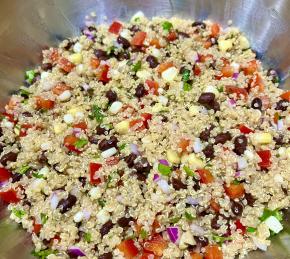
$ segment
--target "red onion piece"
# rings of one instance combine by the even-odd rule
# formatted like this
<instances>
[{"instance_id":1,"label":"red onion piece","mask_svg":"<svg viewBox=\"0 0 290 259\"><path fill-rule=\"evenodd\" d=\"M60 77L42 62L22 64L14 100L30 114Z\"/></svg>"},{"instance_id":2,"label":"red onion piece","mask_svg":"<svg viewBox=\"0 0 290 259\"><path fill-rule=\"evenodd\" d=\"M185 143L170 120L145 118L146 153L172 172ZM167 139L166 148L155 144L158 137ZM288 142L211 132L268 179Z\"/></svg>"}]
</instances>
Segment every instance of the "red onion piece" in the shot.
<instances>
[{"instance_id":1,"label":"red onion piece","mask_svg":"<svg viewBox=\"0 0 290 259\"><path fill-rule=\"evenodd\" d=\"M159 174L154 174L153 179L154 182L156 182L160 180L161 178Z\"/></svg>"},{"instance_id":2,"label":"red onion piece","mask_svg":"<svg viewBox=\"0 0 290 259\"><path fill-rule=\"evenodd\" d=\"M179 237L179 228L177 227L168 227L167 230L168 235L171 241L171 242L176 243L178 241Z\"/></svg>"},{"instance_id":3,"label":"red onion piece","mask_svg":"<svg viewBox=\"0 0 290 259\"><path fill-rule=\"evenodd\" d=\"M157 181L157 184L161 189L164 193L169 193L170 191L170 187L167 181L163 179L159 179L161 180Z\"/></svg>"},{"instance_id":4,"label":"red onion piece","mask_svg":"<svg viewBox=\"0 0 290 259\"><path fill-rule=\"evenodd\" d=\"M230 107L235 107L236 105L236 101L234 99L230 99L229 98L228 103Z\"/></svg>"},{"instance_id":5,"label":"red onion piece","mask_svg":"<svg viewBox=\"0 0 290 259\"><path fill-rule=\"evenodd\" d=\"M203 236L205 233L204 229L198 225L194 224L191 224L190 226L192 233L196 234L197 235Z\"/></svg>"},{"instance_id":6,"label":"red onion piece","mask_svg":"<svg viewBox=\"0 0 290 259\"><path fill-rule=\"evenodd\" d=\"M69 255L72 256L78 257L78 256L82 257L85 256L84 252L82 252L80 248L73 246L69 248L68 251Z\"/></svg>"},{"instance_id":7,"label":"red onion piece","mask_svg":"<svg viewBox=\"0 0 290 259\"><path fill-rule=\"evenodd\" d=\"M239 74L238 72L235 72L232 77L233 77L234 81L235 80L238 78Z\"/></svg>"},{"instance_id":8,"label":"red onion piece","mask_svg":"<svg viewBox=\"0 0 290 259\"><path fill-rule=\"evenodd\" d=\"M56 209L58 205L59 201L59 199L56 193L54 193L56 192L52 193L52 195L50 199L50 205L52 209Z\"/></svg>"},{"instance_id":9,"label":"red onion piece","mask_svg":"<svg viewBox=\"0 0 290 259\"><path fill-rule=\"evenodd\" d=\"M168 166L169 166L169 162L168 161L164 159L159 159L161 160L158 160L160 164L162 164Z\"/></svg>"}]
</instances>

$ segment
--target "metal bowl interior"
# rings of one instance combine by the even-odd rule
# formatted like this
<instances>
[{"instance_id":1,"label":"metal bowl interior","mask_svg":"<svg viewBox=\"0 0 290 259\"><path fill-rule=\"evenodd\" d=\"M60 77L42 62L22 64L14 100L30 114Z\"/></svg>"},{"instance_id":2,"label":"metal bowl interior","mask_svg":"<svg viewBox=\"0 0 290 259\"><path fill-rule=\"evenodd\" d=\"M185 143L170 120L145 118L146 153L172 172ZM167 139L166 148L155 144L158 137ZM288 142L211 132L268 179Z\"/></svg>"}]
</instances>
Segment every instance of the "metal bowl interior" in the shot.
<instances>
[{"instance_id":1,"label":"metal bowl interior","mask_svg":"<svg viewBox=\"0 0 290 259\"><path fill-rule=\"evenodd\" d=\"M1 88L0 95L1 104L5 103L9 95L19 88L22 83L24 71L40 63L41 49L50 46L56 45L65 38L78 35L83 23L85 15L93 11L97 13L96 23L109 22L114 19L127 20L137 11L142 10L147 17L158 16L177 16L199 20L206 19L217 21L224 25L230 20L245 33L251 42L252 48L256 51L258 56L264 63L266 67L271 67L278 70L283 81L282 88L290 89L289 69L290 65L290 15L290 0L284 0L193 0L69 0L52 0L48 1L30 0L21 1L17 0L1 0L0 7L0 84ZM9 220L3 204L0 204L0 259L25 258L32 258L29 254L32 248L29 235L23 231ZM276 258L283 259L290 258L290 243L289 220L289 209L284 221L286 226L284 232L272 239L273 243L267 252L256 251L249 254L247 258L263 258L268 259Z\"/></svg>"}]
</instances>

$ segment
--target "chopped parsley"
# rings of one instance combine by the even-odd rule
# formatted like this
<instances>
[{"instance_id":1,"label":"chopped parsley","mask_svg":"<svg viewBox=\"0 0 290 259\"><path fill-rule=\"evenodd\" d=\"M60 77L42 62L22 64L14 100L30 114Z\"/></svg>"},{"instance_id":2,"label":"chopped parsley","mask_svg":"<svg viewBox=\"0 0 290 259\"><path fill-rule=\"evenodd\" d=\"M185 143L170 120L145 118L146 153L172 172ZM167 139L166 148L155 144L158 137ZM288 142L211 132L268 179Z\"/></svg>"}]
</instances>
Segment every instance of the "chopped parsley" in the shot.
<instances>
[{"instance_id":1,"label":"chopped parsley","mask_svg":"<svg viewBox=\"0 0 290 259\"><path fill-rule=\"evenodd\" d=\"M224 237L216 235L213 235L213 240L217 243L221 244L225 242L225 241L232 240L232 238L230 237Z\"/></svg>"},{"instance_id":2,"label":"chopped parsley","mask_svg":"<svg viewBox=\"0 0 290 259\"><path fill-rule=\"evenodd\" d=\"M185 69L182 74L182 79L185 83L186 82L189 80L190 76L190 70L186 69Z\"/></svg>"},{"instance_id":3,"label":"chopped parsley","mask_svg":"<svg viewBox=\"0 0 290 259\"><path fill-rule=\"evenodd\" d=\"M160 163L158 165L158 170L161 174L165 176L169 176L171 174L172 170L169 166L164 165Z\"/></svg>"},{"instance_id":4,"label":"chopped parsley","mask_svg":"<svg viewBox=\"0 0 290 259\"><path fill-rule=\"evenodd\" d=\"M44 178L44 175L39 173L34 172L33 171L32 176L39 179Z\"/></svg>"},{"instance_id":5,"label":"chopped parsley","mask_svg":"<svg viewBox=\"0 0 290 259\"><path fill-rule=\"evenodd\" d=\"M196 218L191 214L186 211L185 210L185 214L184 215L187 220L191 221Z\"/></svg>"},{"instance_id":6,"label":"chopped parsley","mask_svg":"<svg viewBox=\"0 0 290 259\"><path fill-rule=\"evenodd\" d=\"M13 207L12 211L14 215L20 219L26 214L25 211L14 208Z\"/></svg>"},{"instance_id":7,"label":"chopped parsley","mask_svg":"<svg viewBox=\"0 0 290 259\"><path fill-rule=\"evenodd\" d=\"M84 240L88 243L90 243L92 240L91 241L92 237L91 233L88 232L84 234Z\"/></svg>"},{"instance_id":8,"label":"chopped parsley","mask_svg":"<svg viewBox=\"0 0 290 259\"><path fill-rule=\"evenodd\" d=\"M182 216L178 216L178 217L171 218L169 219L169 223L174 224L178 223L180 221L181 217Z\"/></svg>"},{"instance_id":9,"label":"chopped parsley","mask_svg":"<svg viewBox=\"0 0 290 259\"><path fill-rule=\"evenodd\" d=\"M105 116L103 113L101 108L96 105L93 105L92 108L92 113L90 117L91 118L97 119L96 120L97 122L102 123Z\"/></svg>"},{"instance_id":10,"label":"chopped parsley","mask_svg":"<svg viewBox=\"0 0 290 259\"><path fill-rule=\"evenodd\" d=\"M132 66L132 71L135 72L139 71L140 70L142 65L141 62L142 61L139 61L133 65Z\"/></svg>"},{"instance_id":11,"label":"chopped parsley","mask_svg":"<svg viewBox=\"0 0 290 259\"><path fill-rule=\"evenodd\" d=\"M20 167L17 171L17 173L22 174L24 174L30 169L32 168L28 165L24 165Z\"/></svg>"},{"instance_id":12,"label":"chopped parsley","mask_svg":"<svg viewBox=\"0 0 290 259\"><path fill-rule=\"evenodd\" d=\"M25 74L25 79L31 84L35 76L35 71L33 70L28 70L30 71L26 71Z\"/></svg>"},{"instance_id":13,"label":"chopped parsley","mask_svg":"<svg viewBox=\"0 0 290 259\"><path fill-rule=\"evenodd\" d=\"M218 92L220 92L220 93L224 92L224 87L222 86L218 86L220 87L217 87Z\"/></svg>"},{"instance_id":14,"label":"chopped parsley","mask_svg":"<svg viewBox=\"0 0 290 259\"><path fill-rule=\"evenodd\" d=\"M101 206L103 208L105 206L106 202L105 200L101 199L99 199L98 202L99 206Z\"/></svg>"},{"instance_id":15,"label":"chopped parsley","mask_svg":"<svg viewBox=\"0 0 290 259\"><path fill-rule=\"evenodd\" d=\"M256 230L256 228L252 227L247 227L247 232L252 233L254 233Z\"/></svg>"},{"instance_id":16,"label":"chopped parsley","mask_svg":"<svg viewBox=\"0 0 290 259\"><path fill-rule=\"evenodd\" d=\"M55 254L57 253L57 251L49 249L45 249L47 250L35 251L35 250L31 252L32 255L38 258L42 259L46 259L48 255Z\"/></svg>"},{"instance_id":17,"label":"chopped parsley","mask_svg":"<svg viewBox=\"0 0 290 259\"><path fill-rule=\"evenodd\" d=\"M147 239L148 235L148 232L142 228L140 232L140 235L143 240Z\"/></svg>"},{"instance_id":18,"label":"chopped parsley","mask_svg":"<svg viewBox=\"0 0 290 259\"><path fill-rule=\"evenodd\" d=\"M189 167L185 166L183 166L183 169L188 176L194 176L195 174Z\"/></svg>"},{"instance_id":19,"label":"chopped parsley","mask_svg":"<svg viewBox=\"0 0 290 259\"><path fill-rule=\"evenodd\" d=\"M19 92L20 96L24 97L25 99L29 98L29 96L31 93L25 89L20 89Z\"/></svg>"},{"instance_id":20,"label":"chopped parsley","mask_svg":"<svg viewBox=\"0 0 290 259\"><path fill-rule=\"evenodd\" d=\"M118 147L120 151L125 149L127 145L128 144L124 143L119 146Z\"/></svg>"}]
</instances>

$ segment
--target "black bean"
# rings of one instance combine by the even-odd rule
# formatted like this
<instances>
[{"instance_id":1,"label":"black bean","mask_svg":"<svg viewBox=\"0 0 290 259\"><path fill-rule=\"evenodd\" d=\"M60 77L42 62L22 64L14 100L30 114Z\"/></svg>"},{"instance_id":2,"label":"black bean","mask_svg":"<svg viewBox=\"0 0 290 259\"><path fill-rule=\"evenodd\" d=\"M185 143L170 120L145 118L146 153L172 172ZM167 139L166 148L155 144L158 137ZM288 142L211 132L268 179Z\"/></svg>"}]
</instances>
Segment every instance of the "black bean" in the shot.
<instances>
[{"instance_id":1,"label":"black bean","mask_svg":"<svg viewBox=\"0 0 290 259\"><path fill-rule=\"evenodd\" d=\"M107 131L107 129L103 127L102 128L99 124L99 126L97 126L96 130L96 134L99 135L104 135Z\"/></svg>"},{"instance_id":2,"label":"black bean","mask_svg":"<svg viewBox=\"0 0 290 259\"><path fill-rule=\"evenodd\" d=\"M113 147L117 148L118 139L114 136L111 136L109 140L105 139L101 140L98 146L101 151L104 151L108 149Z\"/></svg>"},{"instance_id":3,"label":"black bean","mask_svg":"<svg viewBox=\"0 0 290 259\"><path fill-rule=\"evenodd\" d=\"M244 135L239 135L241 136L237 136L234 140L234 147L233 151L238 155L240 155L244 154L245 151L247 147L248 141L246 136Z\"/></svg>"},{"instance_id":4,"label":"black bean","mask_svg":"<svg viewBox=\"0 0 290 259\"><path fill-rule=\"evenodd\" d=\"M288 195L288 191L287 188L281 186L281 188L283 192L286 196Z\"/></svg>"},{"instance_id":5,"label":"black bean","mask_svg":"<svg viewBox=\"0 0 290 259\"><path fill-rule=\"evenodd\" d=\"M130 53L126 51L122 51L117 54L117 59L120 61L125 59L126 60L130 59Z\"/></svg>"},{"instance_id":6,"label":"black bean","mask_svg":"<svg viewBox=\"0 0 290 259\"><path fill-rule=\"evenodd\" d=\"M188 33L182 32L181 33L179 30L178 35L184 38L189 38L190 37Z\"/></svg>"},{"instance_id":7,"label":"black bean","mask_svg":"<svg viewBox=\"0 0 290 259\"><path fill-rule=\"evenodd\" d=\"M211 227L214 229L218 229L222 226L218 223L219 217L219 215L216 215L211 221Z\"/></svg>"},{"instance_id":8,"label":"black bean","mask_svg":"<svg viewBox=\"0 0 290 259\"><path fill-rule=\"evenodd\" d=\"M232 137L230 133L228 132L224 133L219 133L215 138L215 144L224 144L228 141L232 139Z\"/></svg>"},{"instance_id":9,"label":"black bean","mask_svg":"<svg viewBox=\"0 0 290 259\"><path fill-rule=\"evenodd\" d=\"M120 227L124 228L129 227L130 223L130 222L134 221L134 218L132 217L126 218L128 217L123 217L119 219L118 219L117 223L118 223Z\"/></svg>"},{"instance_id":10,"label":"black bean","mask_svg":"<svg viewBox=\"0 0 290 259\"><path fill-rule=\"evenodd\" d=\"M124 160L127 164L129 168L132 168L134 166L136 158L137 158L137 155L133 153L129 154L128 156L124 158Z\"/></svg>"},{"instance_id":11,"label":"black bean","mask_svg":"<svg viewBox=\"0 0 290 259\"><path fill-rule=\"evenodd\" d=\"M140 160L135 163L133 167L137 172L138 173L149 173L152 167L146 158L141 158Z\"/></svg>"},{"instance_id":12,"label":"black bean","mask_svg":"<svg viewBox=\"0 0 290 259\"><path fill-rule=\"evenodd\" d=\"M24 112L23 111L22 116L27 117L33 117L33 115L29 112Z\"/></svg>"},{"instance_id":13,"label":"black bean","mask_svg":"<svg viewBox=\"0 0 290 259\"><path fill-rule=\"evenodd\" d=\"M279 100L276 105L276 109L275 107L276 110L286 111L288 107L289 103L287 100Z\"/></svg>"},{"instance_id":14,"label":"black bean","mask_svg":"<svg viewBox=\"0 0 290 259\"><path fill-rule=\"evenodd\" d=\"M215 157L214 153L214 149L213 145L210 144L206 146L203 150L203 152L206 158L214 159L213 158Z\"/></svg>"},{"instance_id":15,"label":"black bean","mask_svg":"<svg viewBox=\"0 0 290 259\"><path fill-rule=\"evenodd\" d=\"M168 122L168 117L164 115L162 115L162 117L161 121L164 122Z\"/></svg>"},{"instance_id":16,"label":"black bean","mask_svg":"<svg viewBox=\"0 0 290 259\"><path fill-rule=\"evenodd\" d=\"M15 162L17 159L18 154L14 152L10 152L6 154L1 157L0 161L3 166L6 166L8 162Z\"/></svg>"},{"instance_id":17,"label":"black bean","mask_svg":"<svg viewBox=\"0 0 290 259\"><path fill-rule=\"evenodd\" d=\"M184 66L182 66L179 71L180 74L182 74L188 69Z\"/></svg>"},{"instance_id":18,"label":"black bean","mask_svg":"<svg viewBox=\"0 0 290 259\"><path fill-rule=\"evenodd\" d=\"M137 32L140 31L139 27L137 25L134 25L128 29L133 32Z\"/></svg>"},{"instance_id":19,"label":"black bean","mask_svg":"<svg viewBox=\"0 0 290 259\"><path fill-rule=\"evenodd\" d=\"M208 141L210 137L211 132L214 128L214 127L213 125L209 125L211 126L206 128L200 133L199 138L203 141Z\"/></svg>"},{"instance_id":20,"label":"black bean","mask_svg":"<svg viewBox=\"0 0 290 259\"><path fill-rule=\"evenodd\" d=\"M99 255L98 259L113 259L113 255L112 252L109 252L105 253L101 255Z\"/></svg>"},{"instance_id":21,"label":"black bean","mask_svg":"<svg viewBox=\"0 0 290 259\"><path fill-rule=\"evenodd\" d=\"M262 110L262 100L259 98L257 97L253 99L251 103L251 108L255 109Z\"/></svg>"},{"instance_id":22,"label":"black bean","mask_svg":"<svg viewBox=\"0 0 290 259\"><path fill-rule=\"evenodd\" d=\"M236 216L241 216L243 212L243 205L239 202L232 202L231 209L232 213Z\"/></svg>"},{"instance_id":23,"label":"black bean","mask_svg":"<svg viewBox=\"0 0 290 259\"><path fill-rule=\"evenodd\" d=\"M68 50L72 47L73 43L72 41L68 40L67 44L65 44L67 45L63 47L65 48L63 49Z\"/></svg>"},{"instance_id":24,"label":"black bean","mask_svg":"<svg viewBox=\"0 0 290 259\"><path fill-rule=\"evenodd\" d=\"M215 112L220 110L220 105L216 99L213 103L213 107L212 108Z\"/></svg>"},{"instance_id":25,"label":"black bean","mask_svg":"<svg viewBox=\"0 0 290 259\"><path fill-rule=\"evenodd\" d=\"M0 137L3 136L3 130L1 126L0 129Z\"/></svg>"},{"instance_id":26,"label":"black bean","mask_svg":"<svg viewBox=\"0 0 290 259\"><path fill-rule=\"evenodd\" d=\"M41 65L41 69L44 71L47 71L52 69L53 66L52 63L44 63Z\"/></svg>"},{"instance_id":27,"label":"black bean","mask_svg":"<svg viewBox=\"0 0 290 259\"><path fill-rule=\"evenodd\" d=\"M152 68L156 68L158 65L159 64L157 58L151 55L149 55L146 59L146 60L149 64L149 67Z\"/></svg>"},{"instance_id":28,"label":"black bean","mask_svg":"<svg viewBox=\"0 0 290 259\"><path fill-rule=\"evenodd\" d=\"M252 194L248 193L245 193L244 197L246 200L248 205L252 207L253 207L254 204L256 199L254 198Z\"/></svg>"},{"instance_id":29,"label":"black bean","mask_svg":"<svg viewBox=\"0 0 290 259\"><path fill-rule=\"evenodd\" d=\"M109 221L108 221L101 227L100 232L100 233L102 237L110 232L110 231L113 227L114 225L110 219Z\"/></svg>"},{"instance_id":30,"label":"black bean","mask_svg":"<svg viewBox=\"0 0 290 259\"><path fill-rule=\"evenodd\" d=\"M109 103L113 103L113 102L117 101L118 97L116 92L112 90L108 90L106 93L106 98L108 99Z\"/></svg>"},{"instance_id":31,"label":"black bean","mask_svg":"<svg viewBox=\"0 0 290 259\"><path fill-rule=\"evenodd\" d=\"M171 181L172 184L174 189L177 190L186 189L187 187L187 185L183 183L180 179L176 178L172 178Z\"/></svg>"},{"instance_id":32,"label":"black bean","mask_svg":"<svg viewBox=\"0 0 290 259\"><path fill-rule=\"evenodd\" d=\"M14 183L20 181L23 176L22 174L17 173L13 173L12 176L12 183Z\"/></svg>"},{"instance_id":33,"label":"black bean","mask_svg":"<svg viewBox=\"0 0 290 259\"><path fill-rule=\"evenodd\" d=\"M273 139L275 142L276 147L282 146L284 143L284 136L282 135L277 136L279 137L274 137Z\"/></svg>"},{"instance_id":34,"label":"black bean","mask_svg":"<svg viewBox=\"0 0 290 259\"><path fill-rule=\"evenodd\" d=\"M97 137L92 135L93 136L89 136L88 139L90 143L94 144L98 144L99 140Z\"/></svg>"},{"instance_id":35,"label":"black bean","mask_svg":"<svg viewBox=\"0 0 290 259\"><path fill-rule=\"evenodd\" d=\"M205 107L205 108L210 109L219 110L219 105L216 101L215 99L215 95L213 93L205 92L207 93L202 93L199 98L198 100L198 104L199 103Z\"/></svg>"},{"instance_id":36,"label":"black bean","mask_svg":"<svg viewBox=\"0 0 290 259\"><path fill-rule=\"evenodd\" d=\"M136 88L135 92L135 96L138 98L141 98L147 94L147 92L145 88L144 84L140 83Z\"/></svg>"},{"instance_id":37,"label":"black bean","mask_svg":"<svg viewBox=\"0 0 290 259\"><path fill-rule=\"evenodd\" d=\"M196 21L192 23L192 27L202 27L200 28L204 29L206 28L206 24L204 22L200 21Z\"/></svg>"},{"instance_id":38,"label":"black bean","mask_svg":"<svg viewBox=\"0 0 290 259\"><path fill-rule=\"evenodd\" d=\"M0 155L2 153L5 146L1 143L0 144ZM1 135L2 137L2 129L0 127Z\"/></svg>"},{"instance_id":39,"label":"black bean","mask_svg":"<svg viewBox=\"0 0 290 259\"><path fill-rule=\"evenodd\" d=\"M200 189L200 183L197 181L195 181L193 188L195 191L201 190Z\"/></svg>"},{"instance_id":40,"label":"black bean","mask_svg":"<svg viewBox=\"0 0 290 259\"><path fill-rule=\"evenodd\" d=\"M117 42L122 45L124 49L126 49L130 47L131 45L129 41L125 38L121 36L118 36L117 38Z\"/></svg>"},{"instance_id":41,"label":"black bean","mask_svg":"<svg viewBox=\"0 0 290 259\"><path fill-rule=\"evenodd\" d=\"M57 207L59 208L61 213L65 213L71 209L76 203L77 199L76 196L69 194L67 198L68 199L63 199L59 202Z\"/></svg>"},{"instance_id":42,"label":"black bean","mask_svg":"<svg viewBox=\"0 0 290 259\"><path fill-rule=\"evenodd\" d=\"M96 49L95 51L94 49L94 55L100 60L107 60L109 57L106 51L100 49Z\"/></svg>"},{"instance_id":43,"label":"black bean","mask_svg":"<svg viewBox=\"0 0 290 259\"><path fill-rule=\"evenodd\" d=\"M86 185L87 179L86 177L79 177L78 179L81 183L82 187L84 187Z\"/></svg>"},{"instance_id":44,"label":"black bean","mask_svg":"<svg viewBox=\"0 0 290 259\"><path fill-rule=\"evenodd\" d=\"M209 243L208 239L206 237L202 236L194 236L194 238L197 244L198 245L202 247L204 247L208 245Z\"/></svg>"}]
</instances>

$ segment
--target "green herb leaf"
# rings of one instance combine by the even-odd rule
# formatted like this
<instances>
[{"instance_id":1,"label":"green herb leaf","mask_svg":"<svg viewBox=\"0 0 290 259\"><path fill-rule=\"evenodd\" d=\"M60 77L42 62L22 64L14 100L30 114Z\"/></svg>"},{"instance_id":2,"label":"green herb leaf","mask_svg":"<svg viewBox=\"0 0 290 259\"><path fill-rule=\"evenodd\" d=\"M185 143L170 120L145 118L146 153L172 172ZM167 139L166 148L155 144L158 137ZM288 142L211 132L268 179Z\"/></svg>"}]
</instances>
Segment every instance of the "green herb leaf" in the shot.
<instances>
[{"instance_id":1,"label":"green herb leaf","mask_svg":"<svg viewBox=\"0 0 290 259\"><path fill-rule=\"evenodd\" d=\"M31 167L28 165L24 165L18 169L17 172L17 173L21 174L25 174Z\"/></svg>"},{"instance_id":2,"label":"green herb leaf","mask_svg":"<svg viewBox=\"0 0 290 259\"><path fill-rule=\"evenodd\" d=\"M99 206L101 206L103 208L105 206L106 202L105 200L101 199L99 199L98 202Z\"/></svg>"},{"instance_id":3,"label":"green herb leaf","mask_svg":"<svg viewBox=\"0 0 290 259\"><path fill-rule=\"evenodd\" d=\"M112 180L112 177L113 176L109 175L107 180L105 189L107 189L111 187L110 184Z\"/></svg>"},{"instance_id":4,"label":"green herb leaf","mask_svg":"<svg viewBox=\"0 0 290 259\"><path fill-rule=\"evenodd\" d=\"M20 89L19 92L20 96L25 97L23 98L27 99L31 93L25 89Z\"/></svg>"},{"instance_id":5,"label":"green herb leaf","mask_svg":"<svg viewBox=\"0 0 290 259\"><path fill-rule=\"evenodd\" d=\"M171 218L169 220L169 223L174 224L178 223L180 221L181 217L181 216L177 217Z\"/></svg>"},{"instance_id":6,"label":"green herb leaf","mask_svg":"<svg viewBox=\"0 0 290 259\"><path fill-rule=\"evenodd\" d=\"M119 146L118 147L120 151L125 149L127 145L128 144L124 143Z\"/></svg>"},{"instance_id":7,"label":"green herb leaf","mask_svg":"<svg viewBox=\"0 0 290 259\"><path fill-rule=\"evenodd\" d=\"M140 20L140 17L136 17L134 20L134 22L140 22L141 18Z\"/></svg>"},{"instance_id":8,"label":"green herb leaf","mask_svg":"<svg viewBox=\"0 0 290 259\"><path fill-rule=\"evenodd\" d=\"M217 87L218 92L220 92L220 93L224 92L224 87L222 86L218 86L220 87Z\"/></svg>"},{"instance_id":9,"label":"green herb leaf","mask_svg":"<svg viewBox=\"0 0 290 259\"><path fill-rule=\"evenodd\" d=\"M190 221L193 221L191 220L195 219L195 217L186 211L185 210L185 214L184 214L186 219Z\"/></svg>"},{"instance_id":10,"label":"green herb leaf","mask_svg":"<svg viewBox=\"0 0 290 259\"><path fill-rule=\"evenodd\" d=\"M189 80L190 76L190 70L187 69L186 68L182 74L182 79L185 83L186 82Z\"/></svg>"},{"instance_id":11,"label":"green herb leaf","mask_svg":"<svg viewBox=\"0 0 290 259\"><path fill-rule=\"evenodd\" d=\"M47 250L35 251L35 250L31 252L32 255L38 258L42 259L46 259L48 255L53 254L57 254L57 251L49 249L45 249Z\"/></svg>"},{"instance_id":12,"label":"green herb leaf","mask_svg":"<svg viewBox=\"0 0 290 259\"><path fill-rule=\"evenodd\" d=\"M240 181L236 179L231 182L235 185L239 185L240 183Z\"/></svg>"},{"instance_id":13,"label":"green herb leaf","mask_svg":"<svg viewBox=\"0 0 290 259\"><path fill-rule=\"evenodd\" d=\"M183 166L183 170L185 171L188 176L195 176L195 174L189 167L185 166Z\"/></svg>"},{"instance_id":14,"label":"green herb leaf","mask_svg":"<svg viewBox=\"0 0 290 259\"><path fill-rule=\"evenodd\" d=\"M34 172L33 171L32 176L39 179L44 178L44 175L43 175L39 173Z\"/></svg>"},{"instance_id":15,"label":"green herb leaf","mask_svg":"<svg viewBox=\"0 0 290 259\"><path fill-rule=\"evenodd\" d=\"M256 230L256 228L252 227L247 227L247 232L252 233L254 233Z\"/></svg>"},{"instance_id":16,"label":"green herb leaf","mask_svg":"<svg viewBox=\"0 0 290 259\"><path fill-rule=\"evenodd\" d=\"M86 139L81 138L77 140L74 145L77 149L79 149L83 147L88 144L88 140Z\"/></svg>"},{"instance_id":17,"label":"green herb leaf","mask_svg":"<svg viewBox=\"0 0 290 259\"><path fill-rule=\"evenodd\" d=\"M48 216L46 214L42 213L40 214L41 218L41 222L43 226L47 221L48 219Z\"/></svg>"},{"instance_id":18,"label":"green herb leaf","mask_svg":"<svg viewBox=\"0 0 290 259\"><path fill-rule=\"evenodd\" d=\"M30 83L32 83L33 80L35 76L35 71L33 70L28 70L30 71L26 71L25 75L25 79Z\"/></svg>"},{"instance_id":19,"label":"green herb leaf","mask_svg":"<svg viewBox=\"0 0 290 259\"><path fill-rule=\"evenodd\" d=\"M92 108L92 113L90 117L96 119L97 122L102 123L105 116L103 113L101 108L96 105L93 105Z\"/></svg>"},{"instance_id":20,"label":"green herb leaf","mask_svg":"<svg viewBox=\"0 0 290 259\"><path fill-rule=\"evenodd\" d=\"M231 240L233 239L230 237L222 237L217 235L213 235L213 240L217 243L221 244L226 241Z\"/></svg>"},{"instance_id":21,"label":"green herb leaf","mask_svg":"<svg viewBox=\"0 0 290 259\"><path fill-rule=\"evenodd\" d=\"M172 23L171 23L167 21L166 21L162 23L162 26L163 30L168 31L170 31L173 27Z\"/></svg>"},{"instance_id":22,"label":"green herb leaf","mask_svg":"<svg viewBox=\"0 0 290 259\"><path fill-rule=\"evenodd\" d=\"M263 222L264 221L271 216L272 216L276 217L279 221L282 221L283 220L283 216L282 212L277 209L272 211L273 210L268 210L270 209L265 208L262 215L259 219Z\"/></svg>"},{"instance_id":23,"label":"green herb leaf","mask_svg":"<svg viewBox=\"0 0 290 259\"><path fill-rule=\"evenodd\" d=\"M165 176L169 176L171 174L172 170L169 166L164 165L160 163L159 165L158 163L158 170L161 174Z\"/></svg>"},{"instance_id":24,"label":"green herb leaf","mask_svg":"<svg viewBox=\"0 0 290 259\"><path fill-rule=\"evenodd\" d=\"M140 70L141 69L141 65L142 65L141 61L139 61L132 66L132 71L136 72Z\"/></svg>"},{"instance_id":25,"label":"green herb leaf","mask_svg":"<svg viewBox=\"0 0 290 259\"><path fill-rule=\"evenodd\" d=\"M140 235L143 240L147 239L148 236L148 232L146 230L142 229L141 228Z\"/></svg>"},{"instance_id":26,"label":"green herb leaf","mask_svg":"<svg viewBox=\"0 0 290 259\"><path fill-rule=\"evenodd\" d=\"M192 85L186 82L184 82L183 85L183 90L185 91L189 91L193 88Z\"/></svg>"},{"instance_id":27,"label":"green herb leaf","mask_svg":"<svg viewBox=\"0 0 290 259\"><path fill-rule=\"evenodd\" d=\"M92 242L91 241L92 236L91 233L88 232L84 234L84 240L88 243Z\"/></svg>"},{"instance_id":28,"label":"green herb leaf","mask_svg":"<svg viewBox=\"0 0 290 259\"><path fill-rule=\"evenodd\" d=\"M25 211L14 208L13 207L12 211L14 215L20 219L26 214Z\"/></svg>"},{"instance_id":29,"label":"green herb leaf","mask_svg":"<svg viewBox=\"0 0 290 259\"><path fill-rule=\"evenodd\" d=\"M118 49L114 46L110 46L112 47L109 47L107 51L107 55L115 54L113 53Z\"/></svg>"}]
</instances>

